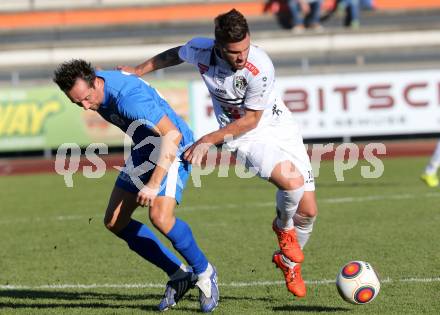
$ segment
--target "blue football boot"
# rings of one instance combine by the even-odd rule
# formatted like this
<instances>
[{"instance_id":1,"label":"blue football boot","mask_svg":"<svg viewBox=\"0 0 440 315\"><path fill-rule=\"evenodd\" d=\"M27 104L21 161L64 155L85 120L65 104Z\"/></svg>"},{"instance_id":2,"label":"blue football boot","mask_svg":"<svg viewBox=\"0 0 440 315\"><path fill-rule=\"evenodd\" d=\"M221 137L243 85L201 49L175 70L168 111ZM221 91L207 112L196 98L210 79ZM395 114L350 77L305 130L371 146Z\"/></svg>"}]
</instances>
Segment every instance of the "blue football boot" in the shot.
<instances>
[{"instance_id":1,"label":"blue football boot","mask_svg":"<svg viewBox=\"0 0 440 315\"><path fill-rule=\"evenodd\" d=\"M182 278L174 280L171 280L167 282L165 291L162 299L158 306L159 311L165 311L172 307L174 307L185 294L192 288L194 288L195 284L197 281L197 277L192 272L188 272L186 276Z\"/></svg>"},{"instance_id":2,"label":"blue football boot","mask_svg":"<svg viewBox=\"0 0 440 315\"><path fill-rule=\"evenodd\" d=\"M209 278L199 279L196 284L199 289L199 299L201 311L205 313L211 312L217 307L219 300L219 292L217 278L217 274L216 270L214 266L212 266L212 272Z\"/></svg>"}]
</instances>

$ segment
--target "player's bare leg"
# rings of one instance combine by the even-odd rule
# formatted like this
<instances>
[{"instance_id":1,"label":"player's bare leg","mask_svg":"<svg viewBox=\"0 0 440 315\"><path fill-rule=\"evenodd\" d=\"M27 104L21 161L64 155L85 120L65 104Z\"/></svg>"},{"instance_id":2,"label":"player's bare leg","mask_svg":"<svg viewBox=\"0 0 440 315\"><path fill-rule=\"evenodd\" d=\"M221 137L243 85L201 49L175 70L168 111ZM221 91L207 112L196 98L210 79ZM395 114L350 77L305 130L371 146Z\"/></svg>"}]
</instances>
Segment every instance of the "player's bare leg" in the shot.
<instances>
[{"instance_id":1,"label":"player's bare leg","mask_svg":"<svg viewBox=\"0 0 440 315\"><path fill-rule=\"evenodd\" d=\"M136 195L132 193L122 189L118 187L114 187L112 192L110 198L105 215L104 220L104 224L107 228L107 229L116 234L126 227L130 221L133 213L138 206L136 199Z\"/></svg>"},{"instance_id":2,"label":"player's bare leg","mask_svg":"<svg viewBox=\"0 0 440 315\"><path fill-rule=\"evenodd\" d=\"M154 264L166 272L172 279L184 275L186 268L175 255L166 248L149 229L148 227L137 221L132 219L131 216L138 206L136 194L125 190L119 187L115 186L111 194L104 219L104 226L117 236L126 241L129 247L145 259Z\"/></svg>"},{"instance_id":3,"label":"player's bare leg","mask_svg":"<svg viewBox=\"0 0 440 315\"><path fill-rule=\"evenodd\" d=\"M176 205L176 199L164 196L159 196L155 198L154 206L149 208L149 217L151 222L161 233L165 235L171 230L175 223L176 219L174 214L174 210Z\"/></svg>"},{"instance_id":4,"label":"player's bare leg","mask_svg":"<svg viewBox=\"0 0 440 315\"><path fill-rule=\"evenodd\" d=\"M113 233L127 242L130 248L144 258L157 266L163 270L169 275L170 279L167 284L164 296L159 305L159 310L163 311L176 305L176 304L190 288L194 287L195 280L192 272L188 271L187 267L178 260L155 236L146 226L132 219L131 215L138 206L136 199L136 194L124 190L118 187L114 187L109 203L104 220L105 226ZM175 221L173 212L175 201L173 198L163 197L159 197L157 204L159 209L164 209L164 215L159 221L156 217L156 223L160 221L162 227L167 226L166 223L170 224L171 219ZM161 205L160 199L164 199L168 207ZM168 217L168 221L164 219Z\"/></svg>"}]
</instances>

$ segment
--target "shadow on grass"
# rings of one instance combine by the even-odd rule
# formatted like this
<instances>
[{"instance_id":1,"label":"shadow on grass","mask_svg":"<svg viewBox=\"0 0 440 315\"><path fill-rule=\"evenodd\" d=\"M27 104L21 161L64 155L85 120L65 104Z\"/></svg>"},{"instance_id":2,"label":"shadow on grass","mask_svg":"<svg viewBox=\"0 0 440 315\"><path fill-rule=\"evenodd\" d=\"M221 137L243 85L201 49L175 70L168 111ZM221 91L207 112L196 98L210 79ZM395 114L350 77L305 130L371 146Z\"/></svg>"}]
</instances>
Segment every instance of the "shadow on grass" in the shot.
<instances>
[{"instance_id":1,"label":"shadow on grass","mask_svg":"<svg viewBox=\"0 0 440 315\"><path fill-rule=\"evenodd\" d=\"M6 303L0 303L0 309L8 308L17 309L25 308L40 309L52 309L56 308L67 309L81 308L88 309L120 309L125 308L146 310L150 311L157 310L157 307L149 306L127 305L113 305L105 303L98 303L94 302L88 303L31 303L33 302L25 303L16 303L12 302Z\"/></svg>"},{"instance_id":2,"label":"shadow on grass","mask_svg":"<svg viewBox=\"0 0 440 315\"><path fill-rule=\"evenodd\" d=\"M295 312L293 311L302 312L308 312L319 313L324 312L328 313L335 312L343 312L350 311L350 309L348 308L337 307L317 306L295 305L283 305L285 306L281 306L273 307L272 310L276 312L287 311L291 312L289 311Z\"/></svg>"},{"instance_id":3,"label":"shadow on grass","mask_svg":"<svg viewBox=\"0 0 440 315\"><path fill-rule=\"evenodd\" d=\"M5 297L19 299L48 299L71 300L97 299L104 300L108 299L111 300L134 300L157 299L161 299L163 294L128 294L106 293L100 293L87 291L83 292L69 292L61 291L31 290L0 290L0 297Z\"/></svg>"},{"instance_id":4,"label":"shadow on grass","mask_svg":"<svg viewBox=\"0 0 440 315\"><path fill-rule=\"evenodd\" d=\"M120 294L116 293L80 292L55 291L43 290L32 290L25 289L21 290L0 290L0 299L10 299L8 300L0 300L0 309L5 308L11 308L20 309L24 308L45 309L63 308L96 309L136 309L144 311L157 311L157 305L164 295L160 294ZM220 297L222 301L244 300L249 301L249 297L241 297L224 295ZM198 304L198 295L194 292L189 292L183 299ZM193 308L185 306L181 306L177 309L181 311L195 312L199 311L198 307ZM273 302L273 299L269 297L259 297L253 299L265 302Z\"/></svg>"},{"instance_id":5,"label":"shadow on grass","mask_svg":"<svg viewBox=\"0 0 440 315\"><path fill-rule=\"evenodd\" d=\"M5 298L14 299L14 301L0 301L0 309L5 308L32 308L39 309L70 308L121 309L123 308L136 309L147 311L157 311L157 305L163 294L121 294L109 293L85 292L46 291L44 290L2 290L0 293L0 298ZM130 302L136 302L136 304L130 304ZM53 302L44 300L54 300Z\"/></svg>"}]
</instances>

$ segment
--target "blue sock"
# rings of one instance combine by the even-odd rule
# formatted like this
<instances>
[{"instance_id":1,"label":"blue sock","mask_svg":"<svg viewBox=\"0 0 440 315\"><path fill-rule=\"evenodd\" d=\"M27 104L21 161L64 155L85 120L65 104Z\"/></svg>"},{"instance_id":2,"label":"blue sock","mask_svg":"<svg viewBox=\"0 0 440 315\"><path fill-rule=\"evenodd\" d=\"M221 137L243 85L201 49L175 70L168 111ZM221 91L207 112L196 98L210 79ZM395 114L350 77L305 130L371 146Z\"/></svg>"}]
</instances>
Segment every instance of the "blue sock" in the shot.
<instances>
[{"instance_id":1,"label":"blue sock","mask_svg":"<svg viewBox=\"0 0 440 315\"><path fill-rule=\"evenodd\" d=\"M147 226L137 221L132 219L124 229L118 233L118 236L127 242L130 249L134 251L142 257L164 271L170 276L178 270L183 263L166 247L160 241Z\"/></svg>"},{"instance_id":2,"label":"blue sock","mask_svg":"<svg viewBox=\"0 0 440 315\"><path fill-rule=\"evenodd\" d=\"M203 253L199 248L192 234L192 232L188 224L181 220L177 218L175 224L168 234L166 235L170 240L175 248L186 260L191 267L192 267L195 274L199 274L206 270L208 265L208 261Z\"/></svg>"}]
</instances>

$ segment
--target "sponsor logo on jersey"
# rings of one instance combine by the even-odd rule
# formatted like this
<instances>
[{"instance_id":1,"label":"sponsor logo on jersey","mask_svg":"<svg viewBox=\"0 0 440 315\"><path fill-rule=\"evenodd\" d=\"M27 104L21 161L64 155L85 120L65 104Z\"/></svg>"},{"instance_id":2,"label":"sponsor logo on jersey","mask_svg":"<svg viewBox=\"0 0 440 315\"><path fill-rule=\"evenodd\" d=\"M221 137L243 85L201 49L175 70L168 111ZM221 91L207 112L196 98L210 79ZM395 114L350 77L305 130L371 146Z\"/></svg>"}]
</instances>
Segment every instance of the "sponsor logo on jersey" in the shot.
<instances>
[{"instance_id":1,"label":"sponsor logo on jersey","mask_svg":"<svg viewBox=\"0 0 440 315\"><path fill-rule=\"evenodd\" d=\"M219 85L223 85L225 81L227 74L226 72L219 69L214 75L214 81Z\"/></svg>"},{"instance_id":2,"label":"sponsor logo on jersey","mask_svg":"<svg viewBox=\"0 0 440 315\"><path fill-rule=\"evenodd\" d=\"M202 74L206 73L209 69L209 66L205 65L201 63L198 63L199 72Z\"/></svg>"},{"instance_id":3,"label":"sponsor logo on jersey","mask_svg":"<svg viewBox=\"0 0 440 315\"><path fill-rule=\"evenodd\" d=\"M258 68L251 63L250 62L246 62L245 68L249 70L254 76L258 75L260 71L259 70Z\"/></svg>"},{"instance_id":4,"label":"sponsor logo on jersey","mask_svg":"<svg viewBox=\"0 0 440 315\"><path fill-rule=\"evenodd\" d=\"M248 83L247 82L246 78L243 76L238 76L234 77L234 85L236 89L243 90L246 88Z\"/></svg>"},{"instance_id":5,"label":"sponsor logo on jersey","mask_svg":"<svg viewBox=\"0 0 440 315\"><path fill-rule=\"evenodd\" d=\"M227 94L226 90L221 89L217 88L215 89L215 93L220 94Z\"/></svg>"}]
</instances>

